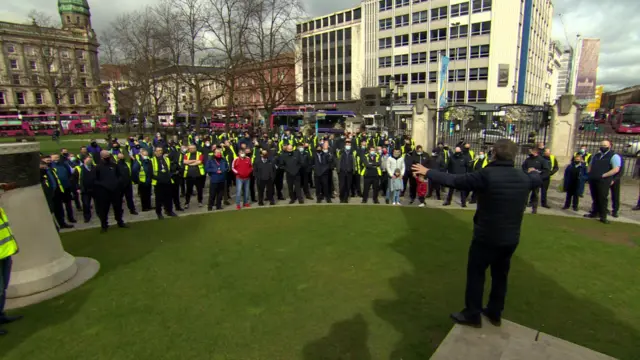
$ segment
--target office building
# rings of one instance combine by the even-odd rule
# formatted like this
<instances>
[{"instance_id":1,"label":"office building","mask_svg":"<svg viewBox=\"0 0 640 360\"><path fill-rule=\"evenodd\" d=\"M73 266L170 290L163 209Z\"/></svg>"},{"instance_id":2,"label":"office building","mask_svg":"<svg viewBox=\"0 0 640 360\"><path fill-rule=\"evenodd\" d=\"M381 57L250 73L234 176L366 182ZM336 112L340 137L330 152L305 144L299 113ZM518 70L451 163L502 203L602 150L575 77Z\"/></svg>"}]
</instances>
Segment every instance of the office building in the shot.
<instances>
[{"instance_id":1,"label":"office building","mask_svg":"<svg viewBox=\"0 0 640 360\"><path fill-rule=\"evenodd\" d=\"M555 99L557 99L563 95L569 93L569 88L572 70L573 68L573 50L570 48L565 48L562 53L560 57L560 68L558 74L558 78L556 88Z\"/></svg>"},{"instance_id":2,"label":"office building","mask_svg":"<svg viewBox=\"0 0 640 360\"><path fill-rule=\"evenodd\" d=\"M387 85L392 77L397 85L404 85L405 99L409 104L421 98L437 99L441 55L449 56L450 62L443 82L449 104L458 103L513 103L542 104L550 97L548 74L553 6L549 0L508 1L494 7L491 0L462 1L458 0L365 0L357 7L304 21L298 24L298 49L302 59L297 66L296 79L301 85L297 93L297 100L303 102L322 102L357 99L362 87Z\"/></svg>"}]
</instances>

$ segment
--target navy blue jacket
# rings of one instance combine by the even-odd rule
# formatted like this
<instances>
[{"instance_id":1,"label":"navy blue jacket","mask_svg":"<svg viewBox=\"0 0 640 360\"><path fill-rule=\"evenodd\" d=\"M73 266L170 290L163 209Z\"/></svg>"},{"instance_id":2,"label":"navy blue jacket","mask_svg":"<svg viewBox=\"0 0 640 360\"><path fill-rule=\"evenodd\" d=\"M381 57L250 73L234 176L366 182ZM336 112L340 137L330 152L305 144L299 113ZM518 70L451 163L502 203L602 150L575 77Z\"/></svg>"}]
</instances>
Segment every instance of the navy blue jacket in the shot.
<instances>
[{"instance_id":1,"label":"navy blue jacket","mask_svg":"<svg viewBox=\"0 0 640 360\"><path fill-rule=\"evenodd\" d=\"M221 159L209 158L205 165L205 172L209 174L211 183L221 183L225 181L227 173L229 170L229 166L227 161L222 157ZM217 171L220 170L220 173Z\"/></svg>"},{"instance_id":2,"label":"navy blue jacket","mask_svg":"<svg viewBox=\"0 0 640 360\"><path fill-rule=\"evenodd\" d=\"M582 197L585 187L585 183L588 178L587 171L587 167L582 162L579 166L573 163L566 167L564 174L564 181L563 188L565 192L574 193Z\"/></svg>"}]
</instances>

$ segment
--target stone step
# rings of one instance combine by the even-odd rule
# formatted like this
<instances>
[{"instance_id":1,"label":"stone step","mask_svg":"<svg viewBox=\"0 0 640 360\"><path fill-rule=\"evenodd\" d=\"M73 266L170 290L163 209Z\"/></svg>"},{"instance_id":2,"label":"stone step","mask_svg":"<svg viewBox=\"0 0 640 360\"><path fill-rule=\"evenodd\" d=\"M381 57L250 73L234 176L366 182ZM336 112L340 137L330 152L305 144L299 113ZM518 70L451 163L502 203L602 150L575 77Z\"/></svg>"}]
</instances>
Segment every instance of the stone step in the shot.
<instances>
[{"instance_id":1,"label":"stone step","mask_svg":"<svg viewBox=\"0 0 640 360\"><path fill-rule=\"evenodd\" d=\"M616 360L614 358L538 331L503 319L501 328L493 326L484 318L483 328L478 329L460 325L455 325L433 355L430 360L566 360Z\"/></svg>"}]
</instances>

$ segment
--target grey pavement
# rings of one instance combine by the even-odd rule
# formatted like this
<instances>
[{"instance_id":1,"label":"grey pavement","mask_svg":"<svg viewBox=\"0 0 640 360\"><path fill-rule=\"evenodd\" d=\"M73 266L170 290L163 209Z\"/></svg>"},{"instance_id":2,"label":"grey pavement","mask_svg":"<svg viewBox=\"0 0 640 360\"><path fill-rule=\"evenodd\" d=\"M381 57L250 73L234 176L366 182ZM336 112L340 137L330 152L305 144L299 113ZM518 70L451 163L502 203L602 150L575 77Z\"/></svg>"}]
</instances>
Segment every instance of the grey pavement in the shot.
<instances>
[{"instance_id":1,"label":"grey pavement","mask_svg":"<svg viewBox=\"0 0 640 360\"><path fill-rule=\"evenodd\" d=\"M551 209L539 208L538 214L571 217L582 217L591 208L591 201L588 190L580 202L579 213L571 210L560 210L564 203L565 195L557 190L559 182L554 181L550 187L548 198ZM625 186L624 182L621 191L621 207L620 218L609 218L613 221L640 224L640 212L630 210L636 204L638 193L638 182L630 179ZM155 211L141 212L141 206L134 185L134 199L139 215L131 215L123 202L124 214L124 222L129 223L150 220L157 220ZM475 205L470 204L465 208L460 208L458 192L456 193L450 206L442 206L442 202L434 198L426 200L426 207L441 209L459 209L471 211L476 209ZM78 222L73 229L63 229L62 233L80 230L101 227L94 210L92 220L88 223L83 223L82 213L74 209L74 214ZM284 194L287 200L277 201L276 205L266 205L260 208L257 203L252 203L250 208L244 208L240 211L287 206L305 206L318 205L315 200L305 200L305 204L289 204L285 181ZM175 212L180 216L185 216L208 213L206 206L208 199L208 183L204 190L204 207L198 207L195 197L191 198L191 207L183 212ZM237 211L235 205L235 187L230 190L232 196L231 205L223 206L223 210L215 210L211 212L232 211ZM407 192L402 202L404 206L418 207L417 201L410 205ZM369 206L393 206L385 204L384 197L379 196L380 205L374 205L370 197ZM340 204L339 199L335 198L332 205L322 202L322 206L343 206L348 204ZM361 198L351 198L349 205L361 205ZM109 223L115 226L115 221L111 210ZM315 197L315 189L311 189L311 194ZM184 204L184 198L181 198L181 204ZM152 197L152 205L155 203Z\"/></svg>"}]
</instances>

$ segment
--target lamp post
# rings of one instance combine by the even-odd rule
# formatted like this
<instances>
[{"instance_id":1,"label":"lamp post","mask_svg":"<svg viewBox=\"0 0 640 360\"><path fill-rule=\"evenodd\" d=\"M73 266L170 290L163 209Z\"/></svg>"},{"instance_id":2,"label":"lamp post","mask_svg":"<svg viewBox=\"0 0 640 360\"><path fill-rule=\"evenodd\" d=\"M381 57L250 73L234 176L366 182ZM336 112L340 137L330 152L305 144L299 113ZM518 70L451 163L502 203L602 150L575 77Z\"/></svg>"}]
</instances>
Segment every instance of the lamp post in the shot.
<instances>
[{"instance_id":1,"label":"lamp post","mask_svg":"<svg viewBox=\"0 0 640 360\"><path fill-rule=\"evenodd\" d=\"M190 124L190 115L193 108L193 104L189 101L188 101L184 103L184 108L187 112L186 123L187 128L189 128Z\"/></svg>"},{"instance_id":2,"label":"lamp post","mask_svg":"<svg viewBox=\"0 0 640 360\"><path fill-rule=\"evenodd\" d=\"M393 114L393 107L396 100L403 97L404 93L404 85L396 85L396 82L394 78L390 78L388 86L381 86L381 98L388 99L386 110L387 110L386 123L386 127L390 128L392 123L395 123L395 117Z\"/></svg>"}]
</instances>

